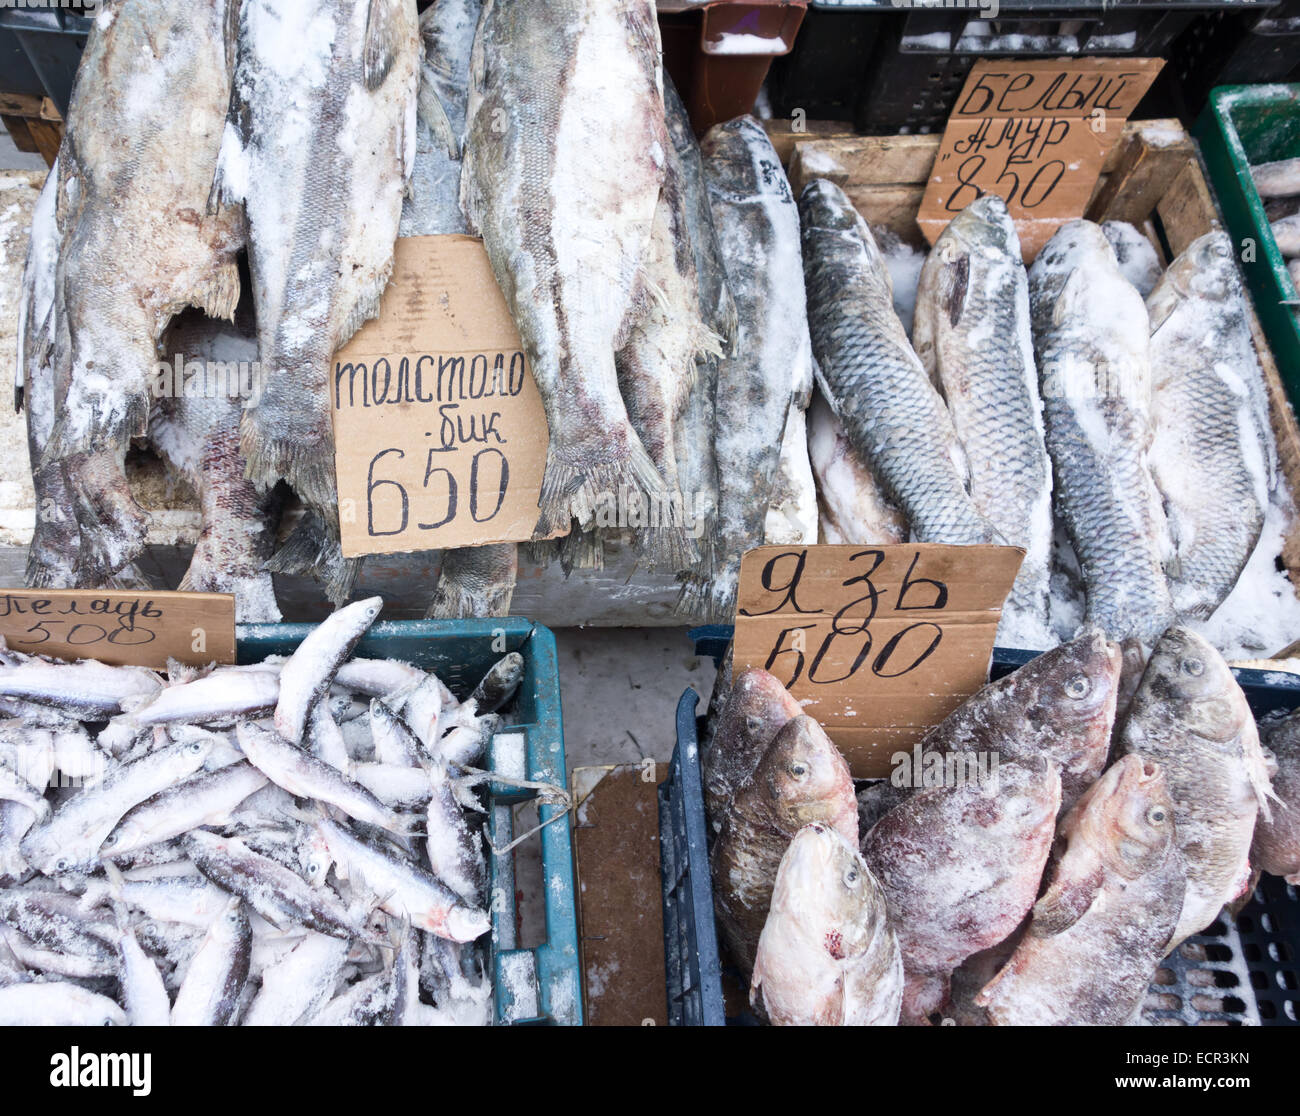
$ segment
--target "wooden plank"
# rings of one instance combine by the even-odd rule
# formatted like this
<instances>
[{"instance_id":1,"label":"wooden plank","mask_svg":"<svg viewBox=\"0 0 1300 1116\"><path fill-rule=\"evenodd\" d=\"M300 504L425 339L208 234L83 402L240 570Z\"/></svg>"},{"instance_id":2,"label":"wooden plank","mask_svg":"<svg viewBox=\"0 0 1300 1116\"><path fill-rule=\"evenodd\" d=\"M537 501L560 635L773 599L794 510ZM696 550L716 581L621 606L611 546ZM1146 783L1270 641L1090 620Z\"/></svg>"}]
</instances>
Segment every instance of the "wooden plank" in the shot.
<instances>
[{"instance_id":1,"label":"wooden plank","mask_svg":"<svg viewBox=\"0 0 1300 1116\"><path fill-rule=\"evenodd\" d=\"M38 148L36 142L30 131L27 120L21 117L8 115L0 116L17 150L26 153L38 153Z\"/></svg>"},{"instance_id":2,"label":"wooden plank","mask_svg":"<svg viewBox=\"0 0 1300 1116\"><path fill-rule=\"evenodd\" d=\"M1175 142L1152 142L1141 126L1127 130L1118 147L1117 164L1094 194L1085 214L1089 219L1098 222L1109 220L1125 221L1138 226L1146 222L1171 183L1195 151L1190 139L1178 126Z\"/></svg>"},{"instance_id":3,"label":"wooden plank","mask_svg":"<svg viewBox=\"0 0 1300 1116\"><path fill-rule=\"evenodd\" d=\"M1182 253L1193 240L1216 228L1222 227L1217 208L1197 159L1191 158L1185 161L1183 166L1157 204L1156 211L1162 223L1171 251L1175 257Z\"/></svg>"},{"instance_id":4,"label":"wooden plank","mask_svg":"<svg viewBox=\"0 0 1300 1116\"><path fill-rule=\"evenodd\" d=\"M885 225L914 247L928 247L915 218L924 192L924 187L919 185L905 185L877 187L851 185L845 191L850 200L867 221L874 226Z\"/></svg>"},{"instance_id":5,"label":"wooden plank","mask_svg":"<svg viewBox=\"0 0 1300 1116\"><path fill-rule=\"evenodd\" d=\"M763 127L781 159L786 165L797 143L816 138L854 138L855 134L847 123L835 121L807 121L797 122L788 118L781 118L762 121Z\"/></svg>"},{"instance_id":6,"label":"wooden plank","mask_svg":"<svg viewBox=\"0 0 1300 1116\"><path fill-rule=\"evenodd\" d=\"M62 120L61 116L50 98L34 95L0 92L0 114L58 122Z\"/></svg>"},{"instance_id":7,"label":"wooden plank","mask_svg":"<svg viewBox=\"0 0 1300 1116\"><path fill-rule=\"evenodd\" d=\"M648 764L575 769L572 779L577 808L574 826L574 849L586 1024L590 1026L667 1025L667 1008L657 787L668 775L667 764Z\"/></svg>"},{"instance_id":8,"label":"wooden plank","mask_svg":"<svg viewBox=\"0 0 1300 1116\"><path fill-rule=\"evenodd\" d=\"M45 161L48 167L52 167L57 157L62 140L63 130L62 124L40 119L30 119L26 121L27 127L37 149Z\"/></svg>"}]
</instances>

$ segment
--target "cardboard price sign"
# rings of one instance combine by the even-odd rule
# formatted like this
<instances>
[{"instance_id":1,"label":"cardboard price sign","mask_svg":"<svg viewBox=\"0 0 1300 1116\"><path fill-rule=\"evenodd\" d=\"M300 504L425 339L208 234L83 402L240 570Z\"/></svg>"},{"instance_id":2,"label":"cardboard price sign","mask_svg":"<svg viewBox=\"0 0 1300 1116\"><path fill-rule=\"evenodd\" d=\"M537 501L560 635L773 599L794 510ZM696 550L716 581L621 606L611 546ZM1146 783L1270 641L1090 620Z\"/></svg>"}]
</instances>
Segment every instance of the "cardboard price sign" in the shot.
<instances>
[{"instance_id":1,"label":"cardboard price sign","mask_svg":"<svg viewBox=\"0 0 1300 1116\"><path fill-rule=\"evenodd\" d=\"M394 270L377 318L367 323L335 357L331 385L343 554L349 558L532 539L549 437L544 410L515 326L480 240L465 235L401 238L396 245Z\"/></svg>"},{"instance_id":2,"label":"cardboard price sign","mask_svg":"<svg viewBox=\"0 0 1300 1116\"><path fill-rule=\"evenodd\" d=\"M1016 222L1025 263L1030 263L1055 230L1066 221L1083 215L1096 186L1106 155L1120 136L1125 122L1165 64L1161 58L1085 58L1030 60L982 60L976 63L950 116L916 221L932 244L953 217L984 192L1002 196Z\"/></svg>"},{"instance_id":3,"label":"cardboard price sign","mask_svg":"<svg viewBox=\"0 0 1300 1116\"><path fill-rule=\"evenodd\" d=\"M1026 553L1018 547L913 544L881 546L831 545L800 547L763 546L747 552L741 565L733 655L735 671L761 666L782 681L824 728L844 754L857 779L889 776L891 754L909 749L921 736L985 683L1001 609Z\"/></svg>"},{"instance_id":4,"label":"cardboard price sign","mask_svg":"<svg viewBox=\"0 0 1300 1116\"><path fill-rule=\"evenodd\" d=\"M0 590L0 634L13 650L71 660L92 658L111 665L133 665L165 670L169 657L193 665L235 662L235 599L234 595L184 592L140 592L85 590L14 590Z\"/></svg>"}]
</instances>

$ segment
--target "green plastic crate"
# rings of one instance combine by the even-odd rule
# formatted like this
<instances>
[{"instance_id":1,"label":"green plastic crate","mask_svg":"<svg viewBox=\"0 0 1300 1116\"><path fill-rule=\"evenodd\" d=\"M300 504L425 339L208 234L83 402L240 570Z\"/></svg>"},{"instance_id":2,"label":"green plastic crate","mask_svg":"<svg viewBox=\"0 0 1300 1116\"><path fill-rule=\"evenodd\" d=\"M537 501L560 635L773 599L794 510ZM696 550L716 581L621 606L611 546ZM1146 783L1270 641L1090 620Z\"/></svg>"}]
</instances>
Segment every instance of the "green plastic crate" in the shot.
<instances>
[{"instance_id":1,"label":"green plastic crate","mask_svg":"<svg viewBox=\"0 0 1300 1116\"><path fill-rule=\"evenodd\" d=\"M1293 407L1300 410L1300 327L1295 308L1284 303L1297 297L1283 259L1272 236L1250 172L1250 164L1300 156L1300 85L1225 86L1215 89L1194 129L1231 235L1238 243L1250 239L1256 244L1256 261L1242 266L1262 326Z\"/></svg>"},{"instance_id":2,"label":"green plastic crate","mask_svg":"<svg viewBox=\"0 0 1300 1116\"><path fill-rule=\"evenodd\" d=\"M525 659L525 673L515 703L515 715L503 731L524 733L526 741L526 779L564 787L566 779L557 653L551 630L518 617L491 620L383 622L375 624L355 648L356 656L402 660L437 674L459 698L466 698L483 675L503 654L518 650ZM513 853L501 857L490 852L492 941L490 947L496 1023L512 1025L530 1023L583 1024L571 838L568 823L559 820L540 831L547 941L533 949L517 948ZM258 662L271 655L289 655L315 626L310 624L261 624L237 626L238 661L242 664ZM488 788L488 831L496 848L505 847L514 836L510 808L532 794L491 784ZM561 808L543 804L539 809L541 823L555 817Z\"/></svg>"}]
</instances>

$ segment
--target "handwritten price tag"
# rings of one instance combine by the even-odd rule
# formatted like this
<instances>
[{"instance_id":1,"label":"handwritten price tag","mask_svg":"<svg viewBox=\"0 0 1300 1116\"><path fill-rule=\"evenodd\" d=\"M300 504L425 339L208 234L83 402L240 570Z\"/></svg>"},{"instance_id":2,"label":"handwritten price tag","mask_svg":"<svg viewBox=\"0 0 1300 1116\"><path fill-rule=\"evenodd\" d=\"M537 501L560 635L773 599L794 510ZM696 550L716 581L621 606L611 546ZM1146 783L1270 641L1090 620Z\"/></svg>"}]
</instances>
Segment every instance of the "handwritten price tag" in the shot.
<instances>
[{"instance_id":1,"label":"handwritten price tag","mask_svg":"<svg viewBox=\"0 0 1300 1116\"><path fill-rule=\"evenodd\" d=\"M916 220L932 244L954 215L984 193L995 193L1007 203L1019 231L1025 263L1029 263L1059 225L1083 214L1096 186L1107 153L1120 136L1125 122L1165 64L1162 59L1087 58L1044 60L981 60L974 65L952 113Z\"/></svg>"},{"instance_id":2,"label":"handwritten price tag","mask_svg":"<svg viewBox=\"0 0 1300 1116\"><path fill-rule=\"evenodd\" d=\"M235 599L233 595L178 592L140 592L84 590L0 590L0 634L13 650L71 660L88 658L114 665L134 665L164 669L170 657L193 665L235 662Z\"/></svg>"},{"instance_id":3,"label":"handwritten price tag","mask_svg":"<svg viewBox=\"0 0 1300 1116\"><path fill-rule=\"evenodd\" d=\"M332 389L341 534L344 555L351 557L531 539L538 517L538 500L549 438L545 412L517 333L480 240L464 236L407 237L398 241L393 276L376 319L366 324L334 359Z\"/></svg>"},{"instance_id":4,"label":"handwritten price tag","mask_svg":"<svg viewBox=\"0 0 1300 1116\"><path fill-rule=\"evenodd\" d=\"M831 545L800 548L765 546L749 551L742 561L733 654L736 671L759 666L781 679L843 751L856 778L888 776L891 754L909 747L985 682L1002 605L1017 575L1025 551L1015 547L915 544L875 547Z\"/></svg>"}]
</instances>

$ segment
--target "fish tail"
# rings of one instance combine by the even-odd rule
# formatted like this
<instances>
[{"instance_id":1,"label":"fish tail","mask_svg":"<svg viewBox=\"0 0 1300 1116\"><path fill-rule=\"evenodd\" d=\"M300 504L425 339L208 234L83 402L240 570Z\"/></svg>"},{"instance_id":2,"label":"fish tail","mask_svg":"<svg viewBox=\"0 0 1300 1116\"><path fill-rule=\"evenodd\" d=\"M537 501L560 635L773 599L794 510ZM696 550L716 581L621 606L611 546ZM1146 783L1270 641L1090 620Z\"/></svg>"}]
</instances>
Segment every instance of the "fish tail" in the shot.
<instances>
[{"instance_id":1,"label":"fish tail","mask_svg":"<svg viewBox=\"0 0 1300 1116\"><path fill-rule=\"evenodd\" d=\"M92 587L101 585L120 570L132 563L143 549L151 516L135 501L117 453L108 451L71 455L64 462L79 539L75 576L78 585Z\"/></svg>"},{"instance_id":2,"label":"fish tail","mask_svg":"<svg viewBox=\"0 0 1300 1116\"><path fill-rule=\"evenodd\" d=\"M236 307L239 301L241 285L237 263L233 260L218 267L209 281L190 292L188 301L210 317L233 322Z\"/></svg>"},{"instance_id":3,"label":"fish tail","mask_svg":"<svg viewBox=\"0 0 1300 1116\"><path fill-rule=\"evenodd\" d=\"M245 460L245 476L261 491L269 490L281 479L287 480L303 502L334 525L337 515L337 491L332 452L326 452L319 441L271 437L264 431L255 411L246 411L241 419L240 448Z\"/></svg>"},{"instance_id":4,"label":"fish tail","mask_svg":"<svg viewBox=\"0 0 1300 1116\"><path fill-rule=\"evenodd\" d=\"M317 579L325 588L327 596L336 607L342 604L351 596L362 565L362 559L347 559L343 557L340 544L317 514L311 513L295 529L285 543L262 567L266 572L298 576L308 575Z\"/></svg>"},{"instance_id":5,"label":"fish tail","mask_svg":"<svg viewBox=\"0 0 1300 1116\"><path fill-rule=\"evenodd\" d=\"M425 617L457 619L508 615L517 578L517 547L508 543L474 548L463 548L449 551L445 554L434 596Z\"/></svg>"},{"instance_id":6,"label":"fish tail","mask_svg":"<svg viewBox=\"0 0 1300 1116\"><path fill-rule=\"evenodd\" d=\"M604 539L598 531L583 531L576 529L556 542L556 549L561 567L567 579L575 568L599 571L604 569Z\"/></svg>"}]
</instances>

